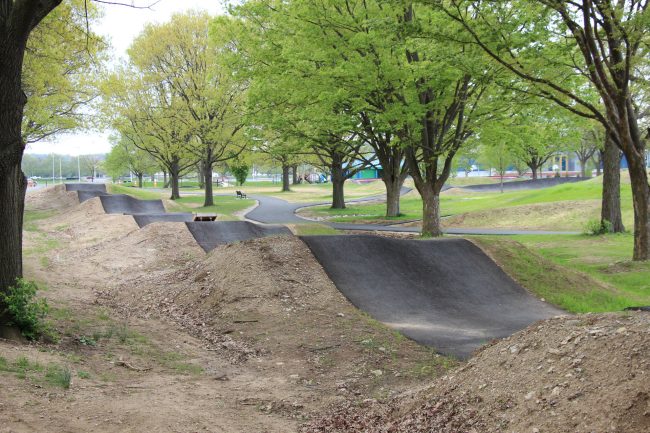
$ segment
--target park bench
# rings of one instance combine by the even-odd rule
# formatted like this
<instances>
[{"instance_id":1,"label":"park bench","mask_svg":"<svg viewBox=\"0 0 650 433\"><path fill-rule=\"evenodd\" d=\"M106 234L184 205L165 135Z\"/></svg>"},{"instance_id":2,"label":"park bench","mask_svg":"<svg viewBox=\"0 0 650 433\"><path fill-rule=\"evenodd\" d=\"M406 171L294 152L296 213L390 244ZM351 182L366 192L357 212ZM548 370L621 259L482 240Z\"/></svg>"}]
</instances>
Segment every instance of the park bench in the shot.
<instances>
[{"instance_id":1,"label":"park bench","mask_svg":"<svg viewBox=\"0 0 650 433\"><path fill-rule=\"evenodd\" d=\"M236 193L237 198L243 199L247 198L246 194L244 192L237 190Z\"/></svg>"}]
</instances>

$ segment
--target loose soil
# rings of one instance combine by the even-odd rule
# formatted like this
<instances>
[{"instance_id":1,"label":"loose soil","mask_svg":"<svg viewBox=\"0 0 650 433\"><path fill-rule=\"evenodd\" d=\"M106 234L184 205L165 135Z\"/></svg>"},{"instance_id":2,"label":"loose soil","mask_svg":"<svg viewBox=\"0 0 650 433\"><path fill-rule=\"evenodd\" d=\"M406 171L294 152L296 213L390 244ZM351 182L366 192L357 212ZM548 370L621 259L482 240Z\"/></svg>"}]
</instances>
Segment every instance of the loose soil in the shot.
<instances>
[{"instance_id":1,"label":"loose soil","mask_svg":"<svg viewBox=\"0 0 650 433\"><path fill-rule=\"evenodd\" d=\"M97 199L68 207L25 232L25 277L41 282L44 296L52 307L51 322L61 339L55 344L0 341L0 376L0 432L67 431L75 432L154 431L273 432L296 431L301 424L334 404L349 400L386 399L424 380L441 375L456 363L408 340L356 310L334 287L305 245L295 237L264 238L220 247L206 256L182 223L156 223L139 230L130 216L103 214ZM53 365L71 374L69 390L48 383L46 371ZM43 195L29 204L39 208L60 197ZM20 370L21 356L37 367Z\"/></svg>"},{"instance_id":2,"label":"loose soil","mask_svg":"<svg viewBox=\"0 0 650 433\"><path fill-rule=\"evenodd\" d=\"M587 315L552 319L536 324L500 342L485 347L465 365L423 389L411 391L384 403L376 402L360 407L348 404L334 409L331 414L304 427L303 432L439 432L443 433L470 432L604 432L637 433L650 431L650 313L645 313Z\"/></svg>"},{"instance_id":3,"label":"loose soil","mask_svg":"<svg viewBox=\"0 0 650 433\"><path fill-rule=\"evenodd\" d=\"M27 278L39 281L52 308L49 320L61 338L55 344L0 340L0 432L180 432L199 431L222 432L531 432L641 432L650 430L650 314L642 312L578 316L541 321L507 339L489 344L464 365L440 356L400 336L355 309L338 291L302 242L289 236L254 240L223 246L205 255L182 223L156 223L139 230L130 216L105 215L92 200L79 205L55 188L28 199L30 209L57 211L55 216L35 222L25 234L25 265ZM55 385L48 371L56 368L70 374L70 389ZM49 202L69 199L65 205Z\"/></svg>"}]
</instances>

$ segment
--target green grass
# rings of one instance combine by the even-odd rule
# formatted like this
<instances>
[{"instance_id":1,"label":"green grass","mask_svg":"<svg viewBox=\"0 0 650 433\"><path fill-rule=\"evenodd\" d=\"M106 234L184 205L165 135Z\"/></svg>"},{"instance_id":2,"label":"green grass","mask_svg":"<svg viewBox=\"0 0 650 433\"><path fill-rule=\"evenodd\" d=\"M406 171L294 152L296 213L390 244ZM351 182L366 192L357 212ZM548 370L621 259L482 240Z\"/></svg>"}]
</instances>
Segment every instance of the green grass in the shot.
<instances>
[{"instance_id":1,"label":"green grass","mask_svg":"<svg viewBox=\"0 0 650 433\"><path fill-rule=\"evenodd\" d=\"M538 190L513 191L504 193L494 192L470 192L459 194L441 195L441 212L442 216L478 212L496 209L535 204L568 201L586 201L600 200L602 192L601 177L582 182L565 184ZM303 212L320 217L328 217L333 221L340 222L386 220L385 213L385 204L381 203L353 204L344 209L331 209L326 206L308 208ZM409 220L422 218L422 201L418 194L410 194L401 200L401 209L402 215L394 220ZM625 222L631 221L632 214L631 194L629 185L622 183L621 188L621 198ZM574 224L569 229L575 229Z\"/></svg>"},{"instance_id":2,"label":"green grass","mask_svg":"<svg viewBox=\"0 0 650 433\"><path fill-rule=\"evenodd\" d=\"M0 372L13 373L18 379L29 380L36 383L46 383L52 386L60 387L66 389L70 388L72 373L67 367L54 364L50 364L46 367L39 363L34 361L30 361L27 357L22 356L11 362L4 357L0 357Z\"/></svg>"},{"instance_id":3,"label":"green grass","mask_svg":"<svg viewBox=\"0 0 650 433\"><path fill-rule=\"evenodd\" d=\"M233 192L233 196L222 196L218 195L214 196L215 205L206 207L202 206L204 199L204 195L186 195L168 205L174 208L169 211L182 212L216 213L219 220L235 220L240 219L234 214L253 205L255 200L249 199L237 199ZM120 194L127 194L139 199L148 200L169 198L169 193L125 186L121 185L110 185L109 189L111 193ZM181 191L181 194L186 191Z\"/></svg>"},{"instance_id":4,"label":"green grass","mask_svg":"<svg viewBox=\"0 0 650 433\"><path fill-rule=\"evenodd\" d=\"M35 210L25 210L23 216L23 226L24 230L29 231L38 231L37 221L45 219L52 216L57 212L50 210L45 211Z\"/></svg>"},{"instance_id":5,"label":"green grass","mask_svg":"<svg viewBox=\"0 0 650 433\"><path fill-rule=\"evenodd\" d=\"M239 219L235 214L252 206L256 202L251 199L239 199L234 196L214 196L215 205L206 207L202 206L204 200L204 196L185 196L175 201L175 202L181 210L188 212L209 213L216 213L219 220L235 220Z\"/></svg>"},{"instance_id":6,"label":"green grass","mask_svg":"<svg viewBox=\"0 0 650 433\"><path fill-rule=\"evenodd\" d=\"M295 226L296 236L322 235L333 235L340 234L338 231L328 226L321 224L313 223L315 224L298 224Z\"/></svg>"},{"instance_id":7,"label":"green grass","mask_svg":"<svg viewBox=\"0 0 650 433\"><path fill-rule=\"evenodd\" d=\"M581 235L561 236L515 236L507 238L499 237L475 237L474 241L483 247L504 269L511 276L536 295L568 311L577 313L594 312L619 311L629 306L650 305L650 263L630 262L633 238L631 234L592 236Z\"/></svg>"}]
</instances>

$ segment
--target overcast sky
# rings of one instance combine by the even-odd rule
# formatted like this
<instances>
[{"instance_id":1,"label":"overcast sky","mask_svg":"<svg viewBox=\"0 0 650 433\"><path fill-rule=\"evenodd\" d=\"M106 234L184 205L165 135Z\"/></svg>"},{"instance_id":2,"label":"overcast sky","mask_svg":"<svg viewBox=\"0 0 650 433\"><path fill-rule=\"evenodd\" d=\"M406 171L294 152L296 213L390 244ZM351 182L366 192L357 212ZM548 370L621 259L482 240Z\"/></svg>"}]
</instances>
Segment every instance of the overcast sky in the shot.
<instances>
[{"instance_id":1,"label":"overcast sky","mask_svg":"<svg viewBox=\"0 0 650 433\"><path fill-rule=\"evenodd\" d=\"M111 42L114 58L126 57L126 51L135 37L140 33L147 23L160 23L169 20L173 14L193 9L207 11L213 15L224 14L224 8L221 0L162 0L150 9L135 9L123 6L107 5L99 5L105 12L101 24L95 27L93 31L108 37ZM52 153L77 155L84 154L105 153L109 151L108 133L91 133L87 134L67 135L61 136L53 142L45 142L30 144L27 149L28 153L48 154ZM147 0L134 0L135 4L142 5L147 4ZM127 0L123 3L131 3L131 0Z\"/></svg>"}]
</instances>

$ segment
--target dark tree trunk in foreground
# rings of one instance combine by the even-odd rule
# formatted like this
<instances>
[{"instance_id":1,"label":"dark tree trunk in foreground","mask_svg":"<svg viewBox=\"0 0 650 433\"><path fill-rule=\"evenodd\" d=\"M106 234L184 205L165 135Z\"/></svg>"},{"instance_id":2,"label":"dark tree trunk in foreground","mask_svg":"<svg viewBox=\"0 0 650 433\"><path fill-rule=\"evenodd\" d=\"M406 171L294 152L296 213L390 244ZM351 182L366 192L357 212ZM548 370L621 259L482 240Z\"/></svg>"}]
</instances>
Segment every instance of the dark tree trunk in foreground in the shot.
<instances>
[{"instance_id":1,"label":"dark tree trunk in foreground","mask_svg":"<svg viewBox=\"0 0 650 433\"><path fill-rule=\"evenodd\" d=\"M27 182L21 168L22 159L25 147L21 132L24 106L27 101L22 88L22 69L25 50L28 37L33 28L62 1L60 0L39 1L31 0L0 1L0 292L6 292L8 288L16 283L16 279L22 277L22 235L24 204ZM4 327L12 318L4 314L0 319L0 334ZM4 306L0 303L0 312L4 311Z\"/></svg>"},{"instance_id":2,"label":"dark tree trunk in foreground","mask_svg":"<svg viewBox=\"0 0 650 433\"><path fill-rule=\"evenodd\" d=\"M336 154L332 159L331 166L331 177L333 193L331 209L345 209L345 203L344 186L346 179L342 159Z\"/></svg>"},{"instance_id":3,"label":"dark tree trunk in foreground","mask_svg":"<svg viewBox=\"0 0 650 433\"><path fill-rule=\"evenodd\" d=\"M603 175L603 187L602 196L601 219L602 224L605 225L607 220L611 225L613 233L618 233L626 231L622 221L621 209L620 190L620 169L621 153L617 146L609 139L607 139L603 150L601 156L604 166Z\"/></svg>"},{"instance_id":4,"label":"dark tree trunk in foreground","mask_svg":"<svg viewBox=\"0 0 650 433\"><path fill-rule=\"evenodd\" d=\"M212 164L205 161L202 165L203 171L202 175L204 180L205 196L204 203L204 207L210 206L214 206L213 190L213 186L212 179L213 171Z\"/></svg>"},{"instance_id":5,"label":"dark tree trunk in foreground","mask_svg":"<svg viewBox=\"0 0 650 433\"><path fill-rule=\"evenodd\" d=\"M138 180L138 188L142 188L143 186L143 178L144 174L142 173L136 173L136 176Z\"/></svg>"},{"instance_id":6,"label":"dark tree trunk in foreground","mask_svg":"<svg viewBox=\"0 0 650 433\"><path fill-rule=\"evenodd\" d=\"M282 191L285 192L289 192L290 190L290 166L283 163L282 168Z\"/></svg>"},{"instance_id":7,"label":"dark tree trunk in foreground","mask_svg":"<svg viewBox=\"0 0 650 433\"><path fill-rule=\"evenodd\" d=\"M298 171L298 165L296 164L295 163L292 167L292 184L295 185L299 184Z\"/></svg>"},{"instance_id":8,"label":"dark tree trunk in foreground","mask_svg":"<svg viewBox=\"0 0 650 433\"><path fill-rule=\"evenodd\" d=\"M170 199L172 200L176 200L180 198L179 186L180 170L180 162L178 157L171 162L169 169L171 190L171 194Z\"/></svg>"}]
</instances>

